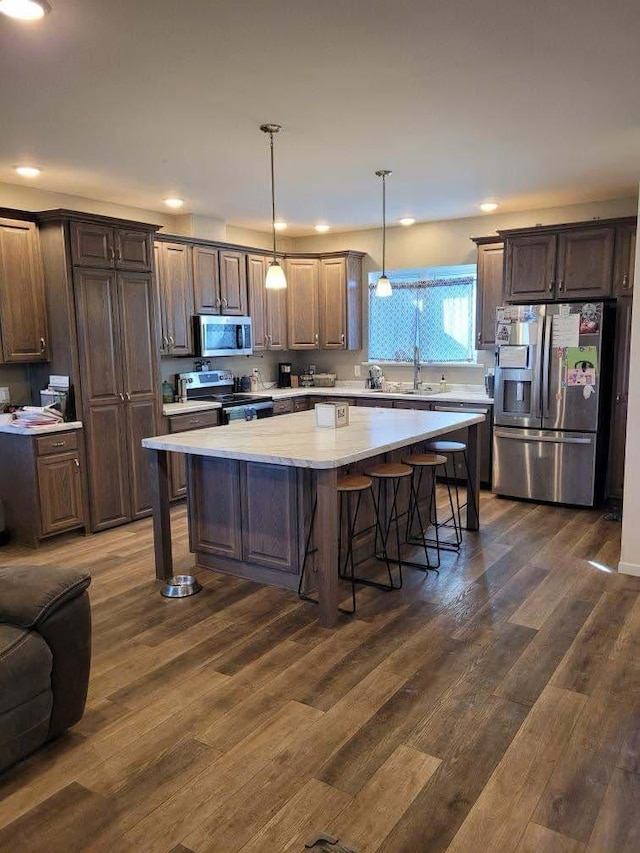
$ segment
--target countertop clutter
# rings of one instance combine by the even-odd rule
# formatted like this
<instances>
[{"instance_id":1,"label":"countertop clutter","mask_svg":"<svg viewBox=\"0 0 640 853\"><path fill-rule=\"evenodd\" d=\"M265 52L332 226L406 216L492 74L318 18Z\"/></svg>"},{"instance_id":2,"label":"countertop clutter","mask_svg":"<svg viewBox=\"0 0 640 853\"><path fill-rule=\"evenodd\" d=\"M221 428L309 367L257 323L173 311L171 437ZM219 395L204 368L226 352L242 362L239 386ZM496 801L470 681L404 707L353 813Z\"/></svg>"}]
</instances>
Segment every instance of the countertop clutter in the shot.
<instances>
[{"instance_id":1,"label":"countertop clutter","mask_svg":"<svg viewBox=\"0 0 640 853\"><path fill-rule=\"evenodd\" d=\"M372 398L384 400L413 400L427 402L471 403L489 405L493 405L493 399L487 395L483 385L455 385L443 392L431 390L424 388L416 393L399 390L391 392L379 391L363 387L361 383L355 384L342 383L330 388L317 387L305 388L263 388L257 394L262 394L266 397L271 397L275 400L315 396L358 398ZM163 404L163 415L167 416L218 408L220 404L215 402L193 401L194 402Z\"/></svg>"},{"instance_id":2,"label":"countertop clutter","mask_svg":"<svg viewBox=\"0 0 640 853\"><path fill-rule=\"evenodd\" d=\"M56 424L26 427L28 426L14 426L10 423L0 423L0 432L17 435L34 436L66 431L77 429L81 429L84 425L79 421L61 422Z\"/></svg>"}]
</instances>

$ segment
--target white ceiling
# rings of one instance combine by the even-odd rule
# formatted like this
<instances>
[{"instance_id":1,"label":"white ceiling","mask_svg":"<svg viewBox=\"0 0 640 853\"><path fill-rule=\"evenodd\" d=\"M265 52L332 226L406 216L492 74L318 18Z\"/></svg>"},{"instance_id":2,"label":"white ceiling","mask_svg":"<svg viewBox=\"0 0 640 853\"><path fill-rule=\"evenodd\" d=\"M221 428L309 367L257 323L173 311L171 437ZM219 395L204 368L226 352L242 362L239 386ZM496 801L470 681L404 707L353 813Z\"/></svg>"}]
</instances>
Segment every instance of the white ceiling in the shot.
<instances>
[{"instance_id":1,"label":"white ceiling","mask_svg":"<svg viewBox=\"0 0 640 853\"><path fill-rule=\"evenodd\" d=\"M421 220L474 215L481 200L495 197L503 202L503 212L635 194L640 173L640 3L636 0L270 0L50 0L54 11L39 23L22 24L0 16L0 181L19 182L11 166L27 160L43 167L38 187L156 210L168 194L185 197L184 212L218 217L236 225L266 229L270 219L267 138L257 129L262 121L280 122L285 128L276 141L278 212L300 234L322 219L342 230L380 222L380 189L375 169L393 169L388 185L388 218L412 215Z\"/></svg>"}]
</instances>

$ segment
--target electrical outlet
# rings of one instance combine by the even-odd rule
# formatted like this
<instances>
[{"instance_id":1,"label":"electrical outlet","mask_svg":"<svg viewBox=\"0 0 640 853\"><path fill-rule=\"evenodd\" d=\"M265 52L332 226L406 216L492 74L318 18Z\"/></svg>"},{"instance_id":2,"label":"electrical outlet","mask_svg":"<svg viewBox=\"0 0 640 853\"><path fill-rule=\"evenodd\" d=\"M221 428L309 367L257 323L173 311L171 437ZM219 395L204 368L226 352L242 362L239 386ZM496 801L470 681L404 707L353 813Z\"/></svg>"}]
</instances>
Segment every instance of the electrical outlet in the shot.
<instances>
[{"instance_id":1,"label":"electrical outlet","mask_svg":"<svg viewBox=\"0 0 640 853\"><path fill-rule=\"evenodd\" d=\"M354 367L354 377L359 378L361 375L361 367L359 364L355 364Z\"/></svg>"}]
</instances>

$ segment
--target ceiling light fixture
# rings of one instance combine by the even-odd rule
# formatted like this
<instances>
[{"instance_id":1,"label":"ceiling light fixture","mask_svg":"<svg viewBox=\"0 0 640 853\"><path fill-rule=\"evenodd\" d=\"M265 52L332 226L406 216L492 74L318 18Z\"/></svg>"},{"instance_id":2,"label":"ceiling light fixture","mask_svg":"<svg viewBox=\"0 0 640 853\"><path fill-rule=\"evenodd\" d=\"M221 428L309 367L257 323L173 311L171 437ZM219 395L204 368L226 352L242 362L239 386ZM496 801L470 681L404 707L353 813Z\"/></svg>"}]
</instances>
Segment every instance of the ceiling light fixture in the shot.
<instances>
[{"instance_id":1,"label":"ceiling light fixture","mask_svg":"<svg viewBox=\"0 0 640 853\"><path fill-rule=\"evenodd\" d=\"M274 228L278 231L286 230L288 226L287 222L282 221L278 221L274 223Z\"/></svg>"},{"instance_id":2,"label":"ceiling light fixture","mask_svg":"<svg viewBox=\"0 0 640 853\"><path fill-rule=\"evenodd\" d=\"M391 174L391 170L379 170L375 172L376 176L382 178L382 274L378 280L375 290L375 296L380 298L389 297L393 294L391 284L386 274L386 177Z\"/></svg>"},{"instance_id":3,"label":"ceiling light fixture","mask_svg":"<svg viewBox=\"0 0 640 853\"><path fill-rule=\"evenodd\" d=\"M169 207L175 209L181 208L184 203L183 199L175 197L164 198L164 203Z\"/></svg>"},{"instance_id":4,"label":"ceiling light fixture","mask_svg":"<svg viewBox=\"0 0 640 853\"><path fill-rule=\"evenodd\" d=\"M485 202L480 205L480 209L484 212L489 213L494 211L499 207L498 203L494 202Z\"/></svg>"},{"instance_id":5,"label":"ceiling light fixture","mask_svg":"<svg viewBox=\"0 0 640 853\"><path fill-rule=\"evenodd\" d=\"M407 227L412 225L416 222L415 218L411 217L404 217L399 220L400 225Z\"/></svg>"},{"instance_id":6,"label":"ceiling light fixture","mask_svg":"<svg viewBox=\"0 0 640 853\"><path fill-rule=\"evenodd\" d=\"M23 177L30 178L35 178L41 174L41 169L33 166L20 165L14 167L15 172Z\"/></svg>"},{"instance_id":7,"label":"ceiling light fixture","mask_svg":"<svg viewBox=\"0 0 640 853\"><path fill-rule=\"evenodd\" d=\"M275 290L285 289L287 285L285 274L283 269L277 259L276 252L276 229L275 206L275 182L274 159L274 134L276 134L281 130L281 126L277 124L264 124L259 127L262 132L269 134L270 142L271 186L272 216L273 250L273 259L270 263L267 272L265 280L265 288Z\"/></svg>"},{"instance_id":8,"label":"ceiling light fixture","mask_svg":"<svg viewBox=\"0 0 640 853\"><path fill-rule=\"evenodd\" d=\"M325 233L329 231L330 230L330 226L331 225L319 223L321 224L316 224L314 227L317 232L321 233Z\"/></svg>"},{"instance_id":9,"label":"ceiling light fixture","mask_svg":"<svg viewBox=\"0 0 640 853\"><path fill-rule=\"evenodd\" d=\"M28 21L39 20L52 10L48 3L43 0L0 0L0 13L17 20Z\"/></svg>"}]
</instances>

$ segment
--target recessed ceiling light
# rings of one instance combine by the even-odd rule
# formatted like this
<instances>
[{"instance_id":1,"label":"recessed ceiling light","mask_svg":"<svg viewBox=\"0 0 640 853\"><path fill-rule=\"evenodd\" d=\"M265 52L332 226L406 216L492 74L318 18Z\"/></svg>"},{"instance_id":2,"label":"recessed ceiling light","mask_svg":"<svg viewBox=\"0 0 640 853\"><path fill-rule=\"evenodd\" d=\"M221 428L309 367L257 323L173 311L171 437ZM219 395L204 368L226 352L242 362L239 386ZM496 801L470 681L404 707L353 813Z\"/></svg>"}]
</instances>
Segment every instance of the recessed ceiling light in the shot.
<instances>
[{"instance_id":1,"label":"recessed ceiling light","mask_svg":"<svg viewBox=\"0 0 640 853\"><path fill-rule=\"evenodd\" d=\"M23 177L34 178L41 174L41 169L37 167L31 166L15 166L14 168L15 172Z\"/></svg>"},{"instance_id":2,"label":"recessed ceiling light","mask_svg":"<svg viewBox=\"0 0 640 853\"><path fill-rule=\"evenodd\" d=\"M182 207L184 203L183 199L174 197L166 198L165 197L164 202L168 207L176 209Z\"/></svg>"},{"instance_id":3,"label":"recessed ceiling light","mask_svg":"<svg viewBox=\"0 0 640 853\"><path fill-rule=\"evenodd\" d=\"M416 218L408 217L404 217L399 220L399 223L403 226L410 226L414 224L416 220L414 219Z\"/></svg>"},{"instance_id":4,"label":"recessed ceiling light","mask_svg":"<svg viewBox=\"0 0 640 853\"><path fill-rule=\"evenodd\" d=\"M499 207L498 203L494 202L486 202L481 204L480 205L480 209L484 212L489 213L494 211Z\"/></svg>"},{"instance_id":5,"label":"recessed ceiling light","mask_svg":"<svg viewBox=\"0 0 640 853\"><path fill-rule=\"evenodd\" d=\"M320 233L324 233L330 230L330 225L326 224L316 224L314 227L316 231Z\"/></svg>"},{"instance_id":6,"label":"recessed ceiling light","mask_svg":"<svg viewBox=\"0 0 640 853\"><path fill-rule=\"evenodd\" d=\"M12 18L25 21L29 21L41 19L46 14L51 11L51 8L45 0L0 0L0 13L4 14Z\"/></svg>"},{"instance_id":7,"label":"recessed ceiling light","mask_svg":"<svg viewBox=\"0 0 640 853\"><path fill-rule=\"evenodd\" d=\"M285 230L288 226L287 222L281 221L278 221L274 222L274 228L279 231Z\"/></svg>"}]
</instances>

